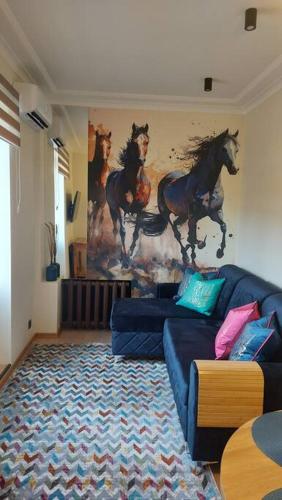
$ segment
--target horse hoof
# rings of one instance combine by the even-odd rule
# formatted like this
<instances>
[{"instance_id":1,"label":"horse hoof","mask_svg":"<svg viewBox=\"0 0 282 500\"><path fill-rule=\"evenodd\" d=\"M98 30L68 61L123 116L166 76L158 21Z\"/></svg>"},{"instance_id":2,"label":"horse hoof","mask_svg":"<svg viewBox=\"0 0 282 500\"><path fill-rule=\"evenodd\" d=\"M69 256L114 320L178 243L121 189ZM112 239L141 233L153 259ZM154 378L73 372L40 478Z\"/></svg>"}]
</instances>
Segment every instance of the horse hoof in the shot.
<instances>
[{"instance_id":1,"label":"horse hoof","mask_svg":"<svg viewBox=\"0 0 282 500\"><path fill-rule=\"evenodd\" d=\"M198 249L202 249L205 248L206 244L206 242L204 241L199 241L197 245Z\"/></svg>"},{"instance_id":2,"label":"horse hoof","mask_svg":"<svg viewBox=\"0 0 282 500\"><path fill-rule=\"evenodd\" d=\"M188 256L183 254L182 257L183 263L186 267L188 265L190 261Z\"/></svg>"},{"instance_id":3,"label":"horse hoof","mask_svg":"<svg viewBox=\"0 0 282 500\"><path fill-rule=\"evenodd\" d=\"M129 259L127 255L125 256L126 255L122 255L121 258L121 265L123 269L128 269L129 267Z\"/></svg>"},{"instance_id":4,"label":"horse hoof","mask_svg":"<svg viewBox=\"0 0 282 500\"><path fill-rule=\"evenodd\" d=\"M222 258L224 254L223 250L222 249L218 249L216 255L218 259Z\"/></svg>"}]
</instances>

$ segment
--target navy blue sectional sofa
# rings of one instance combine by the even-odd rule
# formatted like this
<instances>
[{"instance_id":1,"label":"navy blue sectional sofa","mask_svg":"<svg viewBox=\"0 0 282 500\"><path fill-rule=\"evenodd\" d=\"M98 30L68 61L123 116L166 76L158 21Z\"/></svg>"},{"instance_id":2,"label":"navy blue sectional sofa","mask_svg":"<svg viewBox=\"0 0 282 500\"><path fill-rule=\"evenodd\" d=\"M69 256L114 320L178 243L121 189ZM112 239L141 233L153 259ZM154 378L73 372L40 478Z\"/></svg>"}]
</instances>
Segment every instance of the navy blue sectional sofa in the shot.
<instances>
[{"instance_id":1,"label":"navy blue sectional sofa","mask_svg":"<svg viewBox=\"0 0 282 500\"><path fill-rule=\"evenodd\" d=\"M113 306L111 320L113 354L120 355L164 358L166 363L184 436L188 443L189 449L193 460L215 461L219 460L227 441L235 429L229 428L210 428L197 426L198 388L198 378L197 367L193 360L215 360L214 342L216 334L230 309L258 300L262 315L276 310L282 342L282 290L252 274L234 265L225 265L219 269L219 277L226 278L212 317L205 316L175 304L173 297L177 292L178 284L158 284L158 297L154 299L118 299ZM264 377L264 412L282 409L282 348L273 362L260 364Z\"/></svg>"}]
</instances>

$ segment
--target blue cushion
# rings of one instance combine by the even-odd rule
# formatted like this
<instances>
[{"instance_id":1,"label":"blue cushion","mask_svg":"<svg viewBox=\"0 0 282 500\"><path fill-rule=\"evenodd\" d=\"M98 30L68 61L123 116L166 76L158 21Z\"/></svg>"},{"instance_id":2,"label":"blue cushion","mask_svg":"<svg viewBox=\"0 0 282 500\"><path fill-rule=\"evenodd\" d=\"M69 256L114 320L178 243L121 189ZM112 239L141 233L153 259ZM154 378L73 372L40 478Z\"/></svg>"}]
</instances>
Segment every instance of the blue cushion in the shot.
<instances>
[{"instance_id":1,"label":"blue cushion","mask_svg":"<svg viewBox=\"0 0 282 500\"><path fill-rule=\"evenodd\" d=\"M195 273L195 270L192 268L187 268L184 273L182 280L179 285L179 287L176 295L174 298L175 300L179 300L182 296L186 290L190 282L192 275L196 274Z\"/></svg>"},{"instance_id":2,"label":"blue cushion","mask_svg":"<svg viewBox=\"0 0 282 500\"><path fill-rule=\"evenodd\" d=\"M188 286L184 294L176 304L183 306L201 313L205 315L210 316L212 313L216 304L217 299L225 279L204 280L203 276L199 273L195 273L191 278Z\"/></svg>"},{"instance_id":3,"label":"blue cushion","mask_svg":"<svg viewBox=\"0 0 282 500\"><path fill-rule=\"evenodd\" d=\"M273 315L269 315L264 317L263 317L258 320L247 323L238 339L232 349L229 358L231 360L250 361L254 360L259 361L266 361L264 350L264 347L276 330L271 326Z\"/></svg>"},{"instance_id":4,"label":"blue cushion","mask_svg":"<svg viewBox=\"0 0 282 500\"><path fill-rule=\"evenodd\" d=\"M163 345L164 349L164 353L171 384L173 390L178 412L185 438L187 431L187 408L190 364L195 359L215 359L214 343L216 334L221 325L221 322L211 318L204 318L200 319L167 319L164 326Z\"/></svg>"},{"instance_id":5,"label":"blue cushion","mask_svg":"<svg viewBox=\"0 0 282 500\"><path fill-rule=\"evenodd\" d=\"M165 319L169 317L176 318L196 318L203 317L201 314L176 305L173 299L132 298L127 298L123 299L119 299L114 302L111 315L111 329L117 332L162 332Z\"/></svg>"}]
</instances>

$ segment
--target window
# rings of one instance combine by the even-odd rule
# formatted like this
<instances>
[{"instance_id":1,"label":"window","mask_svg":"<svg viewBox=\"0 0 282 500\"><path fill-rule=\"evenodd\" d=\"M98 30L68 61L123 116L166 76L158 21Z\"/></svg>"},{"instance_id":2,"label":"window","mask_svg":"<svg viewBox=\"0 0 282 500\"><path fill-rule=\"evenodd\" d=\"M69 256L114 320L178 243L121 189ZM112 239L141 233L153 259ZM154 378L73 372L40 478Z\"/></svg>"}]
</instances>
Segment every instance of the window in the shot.
<instances>
[{"instance_id":1,"label":"window","mask_svg":"<svg viewBox=\"0 0 282 500\"><path fill-rule=\"evenodd\" d=\"M11 325L11 213L10 208L11 204L10 195L10 148L9 144L0 139L0 233L1 237L0 250L0 347L0 364L5 364L10 362L10 347Z\"/></svg>"},{"instance_id":2,"label":"window","mask_svg":"<svg viewBox=\"0 0 282 500\"><path fill-rule=\"evenodd\" d=\"M55 222L57 230L57 262L59 262L61 269L60 271L61 277L66 277L66 214L65 191L65 179L63 175L58 171L58 154L57 150L54 150L54 169L55 191Z\"/></svg>"}]
</instances>

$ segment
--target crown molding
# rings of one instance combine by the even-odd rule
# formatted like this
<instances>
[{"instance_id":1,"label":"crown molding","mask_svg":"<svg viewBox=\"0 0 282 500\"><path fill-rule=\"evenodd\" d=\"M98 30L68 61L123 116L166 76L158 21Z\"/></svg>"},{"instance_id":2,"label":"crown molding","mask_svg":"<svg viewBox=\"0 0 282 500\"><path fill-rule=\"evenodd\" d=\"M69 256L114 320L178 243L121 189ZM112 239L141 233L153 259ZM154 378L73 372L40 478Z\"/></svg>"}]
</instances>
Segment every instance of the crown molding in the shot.
<instances>
[{"instance_id":1,"label":"crown molding","mask_svg":"<svg viewBox=\"0 0 282 500\"><path fill-rule=\"evenodd\" d=\"M12 34L20 43L20 47L26 54L31 61L32 61L32 65L42 77L50 89L54 91L56 90L56 87L46 68L40 58L36 51L32 45L29 41L26 35L18 21L11 10L8 5L7 0L1 0L0 9L5 17L10 29Z\"/></svg>"},{"instance_id":2,"label":"crown molding","mask_svg":"<svg viewBox=\"0 0 282 500\"><path fill-rule=\"evenodd\" d=\"M49 93L49 99L52 104L62 104L65 106L76 106L104 108L129 109L145 109L156 110L179 111L190 111L237 114L240 114L244 111L234 104L232 100L226 99L199 97L195 98L183 96L153 95L143 94L96 92L62 90Z\"/></svg>"},{"instance_id":3,"label":"crown molding","mask_svg":"<svg viewBox=\"0 0 282 500\"><path fill-rule=\"evenodd\" d=\"M264 70L264 71L251 81L238 95L235 99L235 101L243 110L244 114L246 114L276 92L280 90L282 86L282 55L280 55L268 66Z\"/></svg>"},{"instance_id":4,"label":"crown molding","mask_svg":"<svg viewBox=\"0 0 282 500\"><path fill-rule=\"evenodd\" d=\"M3 59L17 76L20 80L25 81L29 81L33 83L35 82L30 72L25 68L23 68L20 60L17 55L8 45L2 36L0 34L0 55Z\"/></svg>"}]
</instances>

